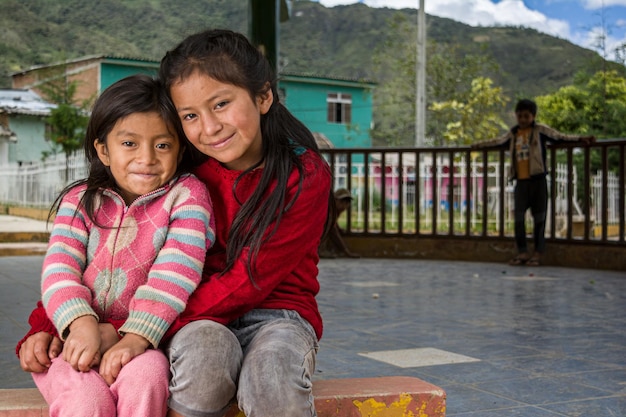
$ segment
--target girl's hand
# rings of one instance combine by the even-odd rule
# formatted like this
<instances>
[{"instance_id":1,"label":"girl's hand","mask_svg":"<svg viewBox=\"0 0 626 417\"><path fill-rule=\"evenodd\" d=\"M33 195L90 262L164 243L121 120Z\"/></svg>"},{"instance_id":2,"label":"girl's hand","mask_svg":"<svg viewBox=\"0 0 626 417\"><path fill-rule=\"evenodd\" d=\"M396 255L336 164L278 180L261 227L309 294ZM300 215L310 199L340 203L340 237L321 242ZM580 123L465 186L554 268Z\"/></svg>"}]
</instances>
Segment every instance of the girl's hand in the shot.
<instances>
[{"instance_id":1,"label":"girl's hand","mask_svg":"<svg viewBox=\"0 0 626 417\"><path fill-rule=\"evenodd\" d=\"M101 342L98 324L94 316L82 316L72 322L69 327L70 332L65 342L63 350L63 359L69 363L75 370L83 372L88 372L91 368L99 363L100 357L100 344Z\"/></svg>"},{"instance_id":2,"label":"girl's hand","mask_svg":"<svg viewBox=\"0 0 626 417\"><path fill-rule=\"evenodd\" d=\"M109 386L115 381L121 370L121 368L131 361L135 357L145 352L150 344L148 340L141 336L131 333L127 333L123 338L112 347L103 355L100 367L99 372Z\"/></svg>"},{"instance_id":3,"label":"girl's hand","mask_svg":"<svg viewBox=\"0 0 626 417\"><path fill-rule=\"evenodd\" d=\"M51 359L58 357L62 349L62 344L59 338L53 336L46 332L41 331L30 336L21 344L19 353L20 365L24 371L28 372L41 373L48 369L51 364Z\"/></svg>"},{"instance_id":4,"label":"girl's hand","mask_svg":"<svg viewBox=\"0 0 626 417\"><path fill-rule=\"evenodd\" d=\"M99 329L101 341L100 348L100 355L101 357L113 346L121 340L115 328L112 324L108 323L99 323Z\"/></svg>"}]
</instances>

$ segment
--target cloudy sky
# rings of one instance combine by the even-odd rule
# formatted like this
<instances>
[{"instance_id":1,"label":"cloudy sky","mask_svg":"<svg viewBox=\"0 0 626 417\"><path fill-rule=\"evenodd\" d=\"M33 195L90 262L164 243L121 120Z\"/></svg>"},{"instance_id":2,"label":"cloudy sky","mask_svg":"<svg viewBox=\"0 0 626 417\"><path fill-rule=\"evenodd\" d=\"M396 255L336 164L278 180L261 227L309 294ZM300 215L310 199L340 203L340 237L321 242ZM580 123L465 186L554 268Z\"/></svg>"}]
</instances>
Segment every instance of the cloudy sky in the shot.
<instances>
[{"instance_id":1,"label":"cloudy sky","mask_svg":"<svg viewBox=\"0 0 626 417\"><path fill-rule=\"evenodd\" d=\"M593 46L598 44L599 34L606 33L606 48L609 58L613 58L615 48L626 43L626 0L425 0L425 9L428 14L452 19L474 26L485 26L508 25L530 27L560 37L587 48L599 50ZM373 7L406 8L417 8L420 0L318 0L327 7L360 2Z\"/></svg>"}]
</instances>

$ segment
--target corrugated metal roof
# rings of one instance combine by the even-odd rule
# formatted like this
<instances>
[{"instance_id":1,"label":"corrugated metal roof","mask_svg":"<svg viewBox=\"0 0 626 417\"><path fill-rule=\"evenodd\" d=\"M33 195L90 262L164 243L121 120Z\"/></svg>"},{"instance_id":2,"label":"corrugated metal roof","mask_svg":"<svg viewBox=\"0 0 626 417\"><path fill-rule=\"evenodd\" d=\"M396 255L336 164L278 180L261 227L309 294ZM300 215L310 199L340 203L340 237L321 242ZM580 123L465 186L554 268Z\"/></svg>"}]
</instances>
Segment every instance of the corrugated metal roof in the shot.
<instances>
[{"instance_id":1,"label":"corrugated metal roof","mask_svg":"<svg viewBox=\"0 0 626 417\"><path fill-rule=\"evenodd\" d=\"M130 61L147 64L152 67L158 67L160 65L160 61L145 58L122 56L118 56L97 54L95 55L87 55L75 58L48 64L37 65L8 74L11 76L22 75L34 71L47 68L60 67L96 60L101 62L112 61Z\"/></svg>"},{"instance_id":2,"label":"corrugated metal roof","mask_svg":"<svg viewBox=\"0 0 626 417\"><path fill-rule=\"evenodd\" d=\"M79 63L84 61L99 60L102 62L108 62L124 61L138 63L142 65L146 65L151 67L158 68L160 64L160 60L156 60L148 58L126 56L120 55L109 55L98 54L94 55L88 55L50 64L32 66L29 68L9 74L13 76L20 74L24 74L44 68L48 68ZM364 78L354 78L330 75L324 75L313 73L280 72L279 79L287 79L291 78L306 79L301 81L310 82L316 81L319 82L334 82L341 83L343 82L363 85L376 86L378 82Z\"/></svg>"},{"instance_id":3,"label":"corrugated metal roof","mask_svg":"<svg viewBox=\"0 0 626 417\"><path fill-rule=\"evenodd\" d=\"M300 78L298 79L306 78L310 81L315 79L324 82L334 81L337 82L344 82L358 84L367 84L371 86L377 85L377 82L364 78L352 78L330 75L322 75L314 73L303 73L283 72L279 74L279 79Z\"/></svg>"},{"instance_id":4,"label":"corrugated metal roof","mask_svg":"<svg viewBox=\"0 0 626 417\"><path fill-rule=\"evenodd\" d=\"M0 89L0 112L3 112L11 114L19 114L34 115L49 116L51 110L57 107L56 104L50 103L44 100L32 90L14 89Z\"/></svg>"}]
</instances>

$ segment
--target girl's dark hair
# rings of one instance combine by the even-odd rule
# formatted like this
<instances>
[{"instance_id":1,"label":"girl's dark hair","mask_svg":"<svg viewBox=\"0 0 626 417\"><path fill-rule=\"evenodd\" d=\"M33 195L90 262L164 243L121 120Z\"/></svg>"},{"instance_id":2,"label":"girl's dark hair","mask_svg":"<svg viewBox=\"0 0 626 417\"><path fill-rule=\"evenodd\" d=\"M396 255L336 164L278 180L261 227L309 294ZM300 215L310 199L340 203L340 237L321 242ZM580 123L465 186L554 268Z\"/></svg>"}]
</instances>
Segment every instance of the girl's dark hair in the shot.
<instances>
[{"instance_id":1,"label":"girl's dark hair","mask_svg":"<svg viewBox=\"0 0 626 417\"><path fill-rule=\"evenodd\" d=\"M522 111L528 111L534 116L536 116L537 110L537 104L533 101L529 99L520 99L516 104L515 111L516 113Z\"/></svg>"},{"instance_id":2,"label":"girl's dark hair","mask_svg":"<svg viewBox=\"0 0 626 417\"><path fill-rule=\"evenodd\" d=\"M173 84L184 80L196 72L221 82L233 85L247 90L252 100L271 89L273 103L267 113L261 116L262 160L242 173L235 184L233 195L237 198L236 186L239 180L248 173L264 163L263 171L258 186L248 200L243 202L231 227L227 241L225 272L231 269L245 247L249 247L248 271L252 280L255 260L261 245L275 233L285 212L293 205L301 190L303 181L303 167L295 148L303 147L320 154L311 132L280 103L274 71L262 53L249 42L245 36L228 30L213 29L201 32L188 37L174 49L167 52L161 63L159 77L169 92ZM287 201L287 181L294 166L300 173L298 189L292 201ZM328 201L329 212L325 227L325 232L329 230L334 220L334 199L330 191ZM265 193L274 180L277 185L270 194ZM275 227L267 233L273 222Z\"/></svg>"},{"instance_id":3,"label":"girl's dark hair","mask_svg":"<svg viewBox=\"0 0 626 417\"><path fill-rule=\"evenodd\" d=\"M159 81L147 75L140 74L127 77L116 82L103 91L94 103L84 139L83 146L89 172L87 178L76 181L63 189L51 207L49 218L58 210L62 198L73 188L79 185L87 185L86 190L80 201L80 205L84 207L89 219L96 224L95 213L98 208L99 197L104 189L112 189L117 190L117 186L109 168L100 161L93 142L97 139L101 143L106 143L108 134L112 131L118 121L134 113L156 112L165 121L172 133L178 137L183 158L178 165L175 176L187 171L204 160L196 149L187 142L181 123L174 106L164 88Z\"/></svg>"}]
</instances>

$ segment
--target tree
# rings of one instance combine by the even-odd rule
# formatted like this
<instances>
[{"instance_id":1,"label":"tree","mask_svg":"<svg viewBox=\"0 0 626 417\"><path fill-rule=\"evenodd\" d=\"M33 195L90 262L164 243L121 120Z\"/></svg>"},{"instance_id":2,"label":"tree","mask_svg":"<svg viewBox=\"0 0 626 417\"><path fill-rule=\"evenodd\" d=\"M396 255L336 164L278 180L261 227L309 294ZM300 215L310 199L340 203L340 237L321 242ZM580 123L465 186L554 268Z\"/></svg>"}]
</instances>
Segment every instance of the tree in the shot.
<instances>
[{"instance_id":1,"label":"tree","mask_svg":"<svg viewBox=\"0 0 626 417\"><path fill-rule=\"evenodd\" d=\"M387 38L383 41L381 47L375 52L373 60L377 71L378 86L374 91L373 103L375 111L374 116L374 127L371 134L375 144L390 146L407 146L414 143L415 127L416 75L415 71L416 49L416 30L410 26L404 15L397 13L388 24L389 29Z\"/></svg>"},{"instance_id":2,"label":"tree","mask_svg":"<svg viewBox=\"0 0 626 417\"><path fill-rule=\"evenodd\" d=\"M507 126L499 115L500 111L506 106L507 98L503 95L502 88L492 86L492 80L484 77L478 77L472 81L470 91L465 101L461 102L454 99L449 101L432 103L431 109L435 114L439 114L442 119L448 120L442 135L447 144L468 145L475 141L496 137Z\"/></svg>"},{"instance_id":3,"label":"tree","mask_svg":"<svg viewBox=\"0 0 626 417\"><path fill-rule=\"evenodd\" d=\"M52 77L52 81L40 86L39 87L49 100L57 104L56 108L51 110L51 115L45 119L49 127L48 138L53 145L53 152L45 151L41 153L44 159L56 150L60 148L65 155L66 159L66 164L65 179L68 180L69 176L69 158L79 149L83 146L83 142L88 119L86 115L86 110L89 104L88 100L77 106L74 99L76 94L78 84L76 81L68 82L65 69L62 68L62 77Z\"/></svg>"},{"instance_id":4,"label":"tree","mask_svg":"<svg viewBox=\"0 0 626 417\"><path fill-rule=\"evenodd\" d=\"M391 146L411 146L415 140L416 64L416 26L407 20L406 14L398 13L388 23L387 37L382 41L382 46L374 52L374 62L377 69L376 79L380 83L374 92L374 128L371 133L375 144ZM486 74L497 73L498 65L483 48L476 54L462 54L458 45L443 43L429 43L427 47L427 118L426 135L434 144L441 145L446 141L442 133L448 124L447 115L432 110L432 104L439 102L451 102L466 103L472 92L472 81Z\"/></svg>"},{"instance_id":5,"label":"tree","mask_svg":"<svg viewBox=\"0 0 626 417\"><path fill-rule=\"evenodd\" d=\"M574 85L563 87L552 94L537 97L536 101L539 109L538 120L564 132L575 132L581 134L593 134L601 138L626 137L626 78L618 75L616 71L599 71L589 78L582 75L577 76Z\"/></svg>"},{"instance_id":6,"label":"tree","mask_svg":"<svg viewBox=\"0 0 626 417\"><path fill-rule=\"evenodd\" d=\"M553 127L558 130L565 132L581 134L592 134L600 138L617 138L626 136L626 78L619 76L616 71L600 71L589 77L581 73L576 76L574 85L563 87L553 94L537 97L536 101L538 105L538 120ZM608 152L607 169L616 173L620 165L620 155L616 148L610 148ZM590 154L590 167L592 172L601 170L603 166L600 151L592 150ZM573 161L579 178L579 182L583 180L584 154L579 152L573 154ZM577 199L584 200L582 183L579 183ZM557 157L559 162L565 162L565 155L561 153Z\"/></svg>"}]
</instances>

